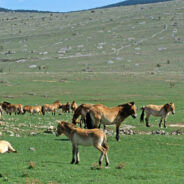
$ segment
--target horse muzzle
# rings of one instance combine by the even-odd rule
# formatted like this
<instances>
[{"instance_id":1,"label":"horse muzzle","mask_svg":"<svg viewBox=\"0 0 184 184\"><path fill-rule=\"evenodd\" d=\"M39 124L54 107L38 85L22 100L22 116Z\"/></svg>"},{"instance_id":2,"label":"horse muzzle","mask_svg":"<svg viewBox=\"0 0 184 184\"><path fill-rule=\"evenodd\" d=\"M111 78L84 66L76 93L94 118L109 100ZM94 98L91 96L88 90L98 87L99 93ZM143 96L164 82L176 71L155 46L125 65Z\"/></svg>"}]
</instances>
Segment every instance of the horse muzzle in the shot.
<instances>
[{"instance_id":1,"label":"horse muzzle","mask_svg":"<svg viewBox=\"0 0 184 184\"><path fill-rule=\"evenodd\" d=\"M175 111L173 111L172 114L173 116L175 113Z\"/></svg>"},{"instance_id":2,"label":"horse muzzle","mask_svg":"<svg viewBox=\"0 0 184 184\"><path fill-rule=\"evenodd\" d=\"M137 114L132 114L133 115L131 115L133 119L134 117L134 120L137 116Z\"/></svg>"}]
</instances>

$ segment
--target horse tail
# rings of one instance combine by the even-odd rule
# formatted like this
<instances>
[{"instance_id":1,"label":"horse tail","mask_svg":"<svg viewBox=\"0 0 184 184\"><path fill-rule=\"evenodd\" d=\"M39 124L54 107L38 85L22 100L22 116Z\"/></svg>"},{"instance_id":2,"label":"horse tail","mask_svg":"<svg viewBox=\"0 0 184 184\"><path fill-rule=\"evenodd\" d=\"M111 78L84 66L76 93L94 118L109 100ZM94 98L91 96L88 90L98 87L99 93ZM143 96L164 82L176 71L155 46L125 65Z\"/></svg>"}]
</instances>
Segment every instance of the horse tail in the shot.
<instances>
[{"instance_id":1,"label":"horse tail","mask_svg":"<svg viewBox=\"0 0 184 184\"><path fill-rule=\"evenodd\" d=\"M144 106L141 108L142 112L140 118L140 122L144 122L144 115L145 107Z\"/></svg>"},{"instance_id":2,"label":"horse tail","mask_svg":"<svg viewBox=\"0 0 184 184\"><path fill-rule=\"evenodd\" d=\"M85 123L87 127L87 129L93 129L94 127L90 114L90 113L89 111L86 115L86 122Z\"/></svg>"},{"instance_id":3,"label":"horse tail","mask_svg":"<svg viewBox=\"0 0 184 184\"><path fill-rule=\"evenodd\" d=\"M45 109L44 104L41 109L42 114L45 115Z\"/></svg>"}]
</instances>

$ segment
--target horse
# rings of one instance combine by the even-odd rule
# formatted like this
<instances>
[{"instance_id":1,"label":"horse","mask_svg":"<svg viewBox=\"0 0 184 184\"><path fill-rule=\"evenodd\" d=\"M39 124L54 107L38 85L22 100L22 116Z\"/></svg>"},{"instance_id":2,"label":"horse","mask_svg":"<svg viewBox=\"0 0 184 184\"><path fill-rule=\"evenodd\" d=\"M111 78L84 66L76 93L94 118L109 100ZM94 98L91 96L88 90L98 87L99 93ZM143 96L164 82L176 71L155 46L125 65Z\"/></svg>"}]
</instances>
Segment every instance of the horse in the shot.
<instances>
[{"instance_id":1,"label":"horse","mask_svg":"<svg viewBox=\"0 0 184 184\"><path fill-rule=\"evenodd\" d=\"M100 124L107 125L117 124L116 125L116 140L119 141L119 128L121 124L127 117L131 115L134 118L136 118L137 114L136 113L136 106L134 102L130 102L125 104L124 104L116 106L117 107L110 107L110 108L103 105L93 106L87 114L86 117L87 128L92 129L92 128L96 128L100 126Z\"/></svg>"},{"instance_id":2,"label":"horse","mask_svg":"<svg viewBox=\"0 0 184 184\"><path fill-rule=\"evenodd\" d=\"M16 107L11 104L12 103L7 102L3 102L2 104L2 108L6 113L10 115L14 112L16 115Z\"/></svg>"},{"instance_id":3,"label":"horse","mask_svg":"<svg viewBox=\"0 0 184 184\"><path fill-rule=\"evenodd\" d=\"M74 100L71 105L71 109L73 113L74 113L77 108L78 107L76 102Z\"/></svg>"},{"instance_id":4,"label":"horse","mask_svg":"<svg viewBox=\"0 0 184 184\"><path fill-rule=\"evenodd\" d=\"M148 127L150 127L149 120L150 115L155 116L161 116L160 123L159 122L159 127L161 127L162 121L163 119L164 121L164 128L166 128L166 123L167 117L171 112L174 116L175 112L175 108L174 103L170 102L172 103L168 103L163 105L154 105L150 104L142 107L141 110L142 108L142 113L140 119L141 122L145 121L144 120L144 113L146 113L146 117L145 119L147 128Z\"/></svg>"},{"instance_id":5,"label":"horse","mask_svg":"<svg viewBox=\"0 0 184 184\"><path fill-rule=\"evenodd\" d=\"M3 102L1 106L2 106L3 110L8 114L11 115L14 111L15 115L17 114L21 114L19 113L23 114L23 105L21 104L12 104L8 102Z\"/></svg>"},{"instance_id":6,"label":"horse","mask_svg":"<svg viewBox=\"0 0 184 184\"><path fill-rule=\"evenodd\" d=\"M52 115L55 115L56 111L60 108L62 108L62 105L60 101L58 100L56 101L52 104L44 104L42 107L42 114L45 115L45 112L50 112L48 111L52 112Z\"/></svg>"},{"instance_id":7,"label":"horse","mask_svg":"<svg viewBox=\"0 0 184 184\"><path fill-rule=\"evenodd\" d=\"M98 104L83 104L79 105L75 111L73 116L72 123L76 125L78 122L78 117L81 116L80 123L79 121L80 127L82 127L82 123L84 123L85 125L84 127L86 127L86 125L85 120L86 122L86 116L92 106L97 106Z\"/></svg>"},{"instance_id":8,"label":"horse","mask_svg":"<svg viewBox=\"0 0 184 184\"><path fill-rule=\"evenodd\" d=\"M63 133L69 138L72 143L72 154L73 152L71 164L76 163L74 164L78 164L80 162L78 145L81 145L88 146L92 145L100 151L101 153L99 160L99 164L101 167L103 159L104 155L105 156L106 164L107 167L109 165L109 161L107 153L109 148L106 142L107 142L106 134L102 131L98 129L90 129L92 130L86 129L82 129L70 123L63 121L62 121L58 123L58 124L56 132L56 136L58 136L62 134ZM75 159L75 155L76 157L76 162Z\"/></svg>"},{"instance_id":9,"label":"horse","mask_svg":"<svg viewBox=\"0 0 184 184\"><path fill-rule=\"evenodd\" d=\"M28 105L24 106L23 110L25 115L26 112L29 112L31 116L32 115L35 113L39 113L41 116L42 112L42 106L38 105L34 106L33 106Z\"/></svg>"},{"instance_id":10,"label":"horse","mask_svg":"<svg viewBox=\"0 0 184 184\"><path fill-rule=\"evenodd\" d=\"M9 152L13 152L16 153L17 152L11 145L8 141L2 140L0 142L0 154L3 153Z\"/></svg>"},{"instance_id":11,"label":"horse","mask_svg":"<svg viewBox=\"0 0 184 184\"><path fill-rule=\"evenodd\" d=\"M67 113L67 112L70 113L70 106L71 106L69 102L67 102L67 103L62 105L62 112Z\"/></svg>"}]
</instances>

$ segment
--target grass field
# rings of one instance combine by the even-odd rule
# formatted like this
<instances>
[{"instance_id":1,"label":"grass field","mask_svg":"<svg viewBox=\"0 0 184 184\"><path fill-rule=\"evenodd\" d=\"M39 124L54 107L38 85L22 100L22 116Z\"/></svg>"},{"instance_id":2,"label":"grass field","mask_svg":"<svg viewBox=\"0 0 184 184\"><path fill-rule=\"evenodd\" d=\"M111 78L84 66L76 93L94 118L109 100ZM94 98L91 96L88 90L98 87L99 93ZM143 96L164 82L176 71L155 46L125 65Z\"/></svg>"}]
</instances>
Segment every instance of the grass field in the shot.
<instances>
[{"instance_id":1,"label":"grass field","mask_svg":"<svg viewBox=\"0 0 184 184\"><path fill-rule=\"evenodd\" d=\"M184 4L183 0L175 0L170 2L95 10L95 12L88 11L62 14L13 13L0 13L0 101L8 101L12 103L21 103L25 105L30 105L50 103L60 99L62 103L71 102L75 99L78 104L85 103L101 103L111 107L134 100L138 108L149 103L160 104L175 102L176 114L168 116L167 125L184 123L183 111L184 85L184 64L183 60L184 34L183 12ZM166 129L158 127L159 118L150 117L151 128L146 128L144 124L139 122L140 111L138 109L138 118L134 120L130 117L123 122L122 128L126 125L131 125L135 135L121 135L119 143L115 139L114 126L107 127L111 133L108 137L110 167L100 169L96 167L100 153L92 147L80 147L81 164L77 165L71 165L72 152L71 144L65 136L57 137L53 134L43 133L50 126L57 127L57 120L66 120L71 122L72 113L53 116L49 113L44 116L24 114L26 115L9 116L3 113L3 121L0 121L0 139L9 140L18 152L17 154L10 153L0 155L0 183L19 184L31 184L98 183L146 183L173 183L178 184L183 183L184 179L183 173L184 135L170 135L174 132L184 133L183 128L170 126ZM167 135L151 134L156 131L166 131Z\"/></svg>"}]
</instances>

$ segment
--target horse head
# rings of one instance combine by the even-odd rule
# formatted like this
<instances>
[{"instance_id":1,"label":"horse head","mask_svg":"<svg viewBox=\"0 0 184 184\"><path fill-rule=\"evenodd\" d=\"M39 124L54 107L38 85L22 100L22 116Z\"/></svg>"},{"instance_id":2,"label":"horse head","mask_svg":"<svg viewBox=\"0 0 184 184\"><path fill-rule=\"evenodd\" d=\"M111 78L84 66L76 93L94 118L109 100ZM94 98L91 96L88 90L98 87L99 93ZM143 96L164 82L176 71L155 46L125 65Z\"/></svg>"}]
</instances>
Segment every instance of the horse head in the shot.
<instances>
[{"instance_id":1,"label":"horse head","mask_svg":"<svg viewBox=\"0 0 184 184\"><path fill-rule=\"evenodd\" d=\"M164 105L164 107L167 113L171 112L174 116L175 112L175 107L174 103L170 102L172 103L168 103Z\"/></svg>"}]
</instances>

